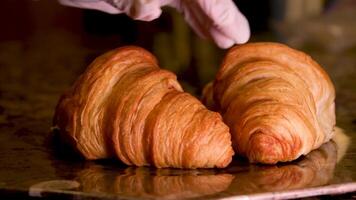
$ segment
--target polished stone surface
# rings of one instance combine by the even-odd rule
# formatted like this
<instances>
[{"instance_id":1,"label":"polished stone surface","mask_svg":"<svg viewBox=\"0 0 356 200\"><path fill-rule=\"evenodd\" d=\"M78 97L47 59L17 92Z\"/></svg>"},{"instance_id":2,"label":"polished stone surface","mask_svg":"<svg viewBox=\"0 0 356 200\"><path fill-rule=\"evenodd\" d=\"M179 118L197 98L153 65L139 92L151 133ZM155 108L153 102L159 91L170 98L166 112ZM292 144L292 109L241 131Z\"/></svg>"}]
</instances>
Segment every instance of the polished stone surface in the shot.
<instances>
[{"instance_id":1,"label":"polished stone surface","mask_svg":"<svg viewBox=\"0 0 356 200\"><path fill-rule=\"evenodd\" d=\"M51 130L53 111L60 95L86 67L94 57L109 49L121 46L120 42L115 43L115 38L106 38L100 41L100 37L77 34L61 29L49 28L44 31L36 32L21 40L1 40L0 46L0 195L27 197L51 197L83 199L142 198L160 198L171 199L194 198L216 198L248 195L252 198L277 198L303 197L313 195L324 195L355 190L356 174L356 47L331 52L318 46L307 46L301 47L318 61L330 75L336 87L337 97L337 138L294 162L276 165L250 165L240 158L235 158L232 164L225 169L183 170L128 167L115 160L86 161L75 155L70 149L59 142L55 131ZM187 40L187 27L180 28L178 17L171 33L161 32L153 37L153 44L139 43L148 48L157 55L163 67L176 72L185 89L197 95L204 84L212 78L224 52L194 37ZM169 43L176 39L181 43ZM104 40L105 46L99 42ZM351 194L344 198L352 198ZM256 41L260 38L251 38ZM89 44L87 41L96 41ZM140 28L148 26L144 24Z\"/></svg>"}]
</instances>

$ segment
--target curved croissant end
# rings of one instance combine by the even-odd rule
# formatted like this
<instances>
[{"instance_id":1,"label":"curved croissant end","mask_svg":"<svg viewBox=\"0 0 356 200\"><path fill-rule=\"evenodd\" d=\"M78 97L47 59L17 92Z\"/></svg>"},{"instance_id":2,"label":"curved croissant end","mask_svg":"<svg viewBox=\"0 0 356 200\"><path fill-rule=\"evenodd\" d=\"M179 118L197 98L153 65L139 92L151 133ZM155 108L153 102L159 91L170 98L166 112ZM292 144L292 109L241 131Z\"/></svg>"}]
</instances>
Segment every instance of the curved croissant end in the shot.
<instances>
[{"instance_id":1,"label":"curved croissant end","mask_svg":"<svg viewBox=\"0 0 356 200\"><path fill-rule=\"evenodd\" d=\"M285 191L295 189L316 187L326 185L331 181L333 177L337 159L337 145L332 141L324 144L316 150L314 150L300 160L286 164L266 166L264 165L252 165L249 172L244 171L240 173L235 174L235 178L226 192L234 193L238 192L245 195L250 194Z\"/></svg>"},{"instance_id":2,"label":"curved croissant end","mask_svg":"<svg viewBox=\"0 0 356 200\"><path fill-rule=\"evenodd\" d=\"M225 167L230 163L233 153L229 131L228 127L224 124L219 114L208 110L194 97L183 92L173 73L159 68L153 55L140 47L123 47L107 53L97 58L79 78L68 92L62 96L57 106L54 122L60 129L62 133L86 159L98 159L116 156L126 164L139 166L152 165L160 167L194 168Z\"/></svg>"},{"instance_id":3,"label":"curved croissant end","mask_svg":"<svg viewBox=\"0 0 356 200\"><path fill-rule=\"evenodd\" d=\"M213 85L213 94L209 93L209 88L206 89L206 95L213 95L214 102L223 116L224 120L231 129L234 147L237 153L248 157L250 162L273 163L281 161L290 161L308 153L331 139L335 122L334 100L335 96L334 88L327 74L310 56L281 44L273 43L250 43L232 48L227 54L218 73Z\"/></svg>"}]
</instances>

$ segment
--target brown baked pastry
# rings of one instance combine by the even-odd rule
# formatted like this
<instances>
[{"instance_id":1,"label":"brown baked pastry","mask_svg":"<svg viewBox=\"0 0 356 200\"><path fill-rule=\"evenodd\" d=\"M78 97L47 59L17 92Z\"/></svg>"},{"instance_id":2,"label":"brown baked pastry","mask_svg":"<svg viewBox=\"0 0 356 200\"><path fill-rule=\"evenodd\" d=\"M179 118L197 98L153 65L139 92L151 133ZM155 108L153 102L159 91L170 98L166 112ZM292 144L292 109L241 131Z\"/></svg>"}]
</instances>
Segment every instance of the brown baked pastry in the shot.
<instances>
[{"instance_id":1,"label":"brown baked pastry","mask_svg":"<svg viewBox=\"0 0 356 200\"><path fill-rule=\"evenodd\" d=\"M109 52L97 58L79 78L74 84L71 89L62 96L57 106L54 120L54 124L59 127L62 135L87 159L94 159L107 158L116 155L120 160L128 165L142 166L147 165L153 165L157 167L200 168L225 167L230 163L233 153L229 131L228 127L224 124L219 114L208 110L195 97L183 92L173 73L159 68L153 55L140 47L123 47Z\"/></svg>"},{"instance_id":2,"label":"brown baked pastry","mask_svg":"<svg viewBox=\"0 0 356 200\"><path fill-rule=\"evenodd\" d=\"M273 43L250 43L232 48L227 54L213 84L208 85L203 92L205 105L219 111L223 116L224 120L231 130L235 152L248 158L250 162L268 163L272 164L281 161L290 161L308 153L331 139L335 122L334 100L335 96L333 84L326 73L310 56L281 44Z\"/></svg>"}]
</instances>

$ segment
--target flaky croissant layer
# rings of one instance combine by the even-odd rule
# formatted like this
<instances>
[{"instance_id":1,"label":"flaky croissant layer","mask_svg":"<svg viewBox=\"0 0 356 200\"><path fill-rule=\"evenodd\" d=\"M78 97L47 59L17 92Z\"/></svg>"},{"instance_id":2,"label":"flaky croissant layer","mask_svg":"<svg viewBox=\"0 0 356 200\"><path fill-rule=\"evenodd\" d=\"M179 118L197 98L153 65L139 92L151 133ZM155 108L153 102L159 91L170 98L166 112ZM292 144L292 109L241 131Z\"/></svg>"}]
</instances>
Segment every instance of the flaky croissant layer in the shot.
<instances>
[{"instance_id":1,"label":"flaky croissant layer","mask_svg":"<svg viewBox=\"0 0 356 200\"><path fill-rule=\"evenodd\" d=\"M232 48L225 57L214 82L207 85L203 92L203 100L208 107L220 112L231 131L235 152L246 157L252 162L267 163L271 164L281 161L290 161L308 153L331 139L335 122L335 112L334 106L335 92L332 82L326 73L310 56L281 44L273 43L250 43Z\"/></svg>"},{"instance_id":2,"label":"flaky croissant layer","mask_svg":"<svg viewBox=\"0 0 356 200\"><path fill-rule=\"evenodd\" d=\"M183 92L173 73L159 68L155 58L147 51L138 47L123 47L109 52L97 58L61 98L57 106L53 124L59 127L62 135L87 159L98 159L116 156L124 163L138 166L153 165L157 167L198 168L226 167L230 162L234 153L231 144L229 129L223 122L220 114L207 110L200 101L187 93Z\"/></svg>"}]
</instances>

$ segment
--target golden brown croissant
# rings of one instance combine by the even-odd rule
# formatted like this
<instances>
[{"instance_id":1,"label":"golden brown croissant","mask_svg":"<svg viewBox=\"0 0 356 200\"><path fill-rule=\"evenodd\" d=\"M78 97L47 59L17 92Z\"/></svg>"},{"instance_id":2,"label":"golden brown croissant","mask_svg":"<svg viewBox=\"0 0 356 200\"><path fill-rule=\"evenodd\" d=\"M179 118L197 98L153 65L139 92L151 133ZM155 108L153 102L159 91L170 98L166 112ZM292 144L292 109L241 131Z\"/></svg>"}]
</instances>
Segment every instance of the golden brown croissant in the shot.
<instances>
[{"instance_id":1,"label":"golden brown croissant","mask_svg":"<svg viewBox=\"0 0 356 200\"><path fill-rule=\"evenodd\" d=\"M326 73L312 58L305 54L281 44L273 43L250 43L232 48L227 54L213 84L208 85L203 92L205 104L220 112L223 116L224 120L231 129L233 144L236 153L245 156L252 162L268 163L272 164L281 161L290 161L308 153L331 139L335 122L334 100L335 94L333 84Z\"/></svg>"},{"instance_id":2,"label":"golden brown croissant","mask_svg":"<svg viewBox=\"0 0 356 200\"><path fill-rule=\"evenodd\" d=\"M68 92L63 95L58 103L54 120L54 124L58 126L63 136L87 159L97 159L111 157L115 155L126 164L139 166L152 165L159 167L197 168L225 167L230 163L233 153L231 145L231 138L228 127L224 124L220 115L205 108L202 103L192 96L183 92L173 73L159 68L153 55L143 49L136 47L123 47L107 53L97 58L79 78Z\"/></svg>"}]
</instances>

